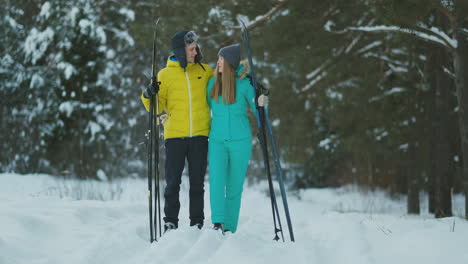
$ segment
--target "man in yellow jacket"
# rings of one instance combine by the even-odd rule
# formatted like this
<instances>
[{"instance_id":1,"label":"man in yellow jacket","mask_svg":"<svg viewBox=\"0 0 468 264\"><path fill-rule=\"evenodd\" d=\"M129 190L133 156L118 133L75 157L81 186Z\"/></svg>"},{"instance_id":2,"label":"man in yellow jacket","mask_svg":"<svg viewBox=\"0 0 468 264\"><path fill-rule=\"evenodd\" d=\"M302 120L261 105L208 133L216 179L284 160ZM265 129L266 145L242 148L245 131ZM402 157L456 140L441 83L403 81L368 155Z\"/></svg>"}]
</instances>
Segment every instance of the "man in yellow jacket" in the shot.
<instances>
[{"instance_id":1,"label":"man in yellow jacket","mask_svg":"<svg viewBox=\"0 0 468 264\"><path fill-rule=\"evenodd\" d=\"M206 172L207 162L208 137L210 126L210 116L206 98L206 86L213 73L212 68L206 64L201 64L202 54L197 43L199 37L192 31L177 31L172 39L173 55L168 58L167 66L158 73L159 85L150 85L141 96L145 109L149 111L150 99L157 91L160 113L165 110L167 114L164 125L164 132L166 156L165 170L166 186L164 193L165 202L164 207L164 231L178 228L180 206L179 193L182 173L187 158L190 187L189 193L190 203L189 207L190 225L202 228L204 220L204 176Z\"/></svg>"}]
</instances>

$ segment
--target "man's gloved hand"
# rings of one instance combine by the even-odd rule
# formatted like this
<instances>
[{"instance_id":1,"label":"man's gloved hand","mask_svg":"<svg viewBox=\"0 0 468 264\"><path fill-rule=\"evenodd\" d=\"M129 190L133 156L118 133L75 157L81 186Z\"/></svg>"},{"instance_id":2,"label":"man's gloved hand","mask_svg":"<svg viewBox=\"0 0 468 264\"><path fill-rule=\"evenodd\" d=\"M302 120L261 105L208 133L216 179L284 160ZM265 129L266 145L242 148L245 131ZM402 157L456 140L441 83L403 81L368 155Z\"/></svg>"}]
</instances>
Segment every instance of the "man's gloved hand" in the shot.
<instances>
[{"instance_id":1,"label":"man's gloved hand","mask_svg":"<svg viewBox=\"0 0 468 264\"><path fill-rule=\"evenodd\" d=\"M147 87L145 91L144 95L146 98L150 98L152 97L159 92L160 87L159 86L160 83L156 81L156 78L152 78L151 82Z\"/></svg>"},{"instance_id":2,"label":"man's gloved hand","mask_svg":"<svg viewBox=\"0 0 468 264\"><path fill-rule=\"evenodd\" d=\"M262 107L267 107L268 105L268 96L262 94L258 97L257 102L258 100L258 105Z\"/></svg>"}]
</instances>

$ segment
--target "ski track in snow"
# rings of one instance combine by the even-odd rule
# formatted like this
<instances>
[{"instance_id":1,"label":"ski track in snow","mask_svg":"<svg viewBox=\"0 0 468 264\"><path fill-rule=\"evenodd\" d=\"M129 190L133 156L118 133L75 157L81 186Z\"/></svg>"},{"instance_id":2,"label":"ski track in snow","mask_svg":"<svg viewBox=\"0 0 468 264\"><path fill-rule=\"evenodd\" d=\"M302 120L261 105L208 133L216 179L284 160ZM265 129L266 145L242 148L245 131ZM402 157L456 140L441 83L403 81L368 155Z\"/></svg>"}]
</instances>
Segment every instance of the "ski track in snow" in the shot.
<instances>
[{"instance_id":1,"label":"ski track in snow","mask_svg":"<svg viewBox=\"0 0 468 264\"><path fill-rule=\"evenodd\" d=\"M311 236L314 237L314 247L318 263L358 263L362 264L375 263L368 254L370 248L370 244L365 237L365 232L359 222L350 221L349 216L343 216L342 214L334 213L328 213L316 218L316 227L309 232L315 232L315 234Z\"/></svg>"},{"instance_id":2,"label":"ski track in snow","mask_svg":"<svg viewBox=\"0 0 468 264\"><path fill-rule=\"evenodd\" d=\"M182 185L179 229L169 231L153 243L149 243L148 210L146 202L146 182L141 180L130 181L123 184L124 193L119 200L102 201L61 198L55 193L47 191L56 188L57 182L48 176L25 176L0 174L0 264L85 264L156 263L160 264L191 263L228 263L285 263L304 264L308 263L335 264L351 263L372 264L457 263L464 263L468 258L465 241L468 236L468 222L458 217L435 219L430 215L408 216L399 211L401 204L390 200L369 200L353 192L345 193L332 190L307 190L298 198L294 195L288 196L296 242L291 244L281 202L278 204L286 243L273 241L273 225L270 202L263 187L245 187L238 230L236 234L223 235L211 228L209 200L209 193L205 192L205 225L202 230L189 226L187 185ZM376 212L362 212L363 208L378 208L390 208L388 213ZM455 222L455 232L451 232Z\"/></svg>"}]
</instances>

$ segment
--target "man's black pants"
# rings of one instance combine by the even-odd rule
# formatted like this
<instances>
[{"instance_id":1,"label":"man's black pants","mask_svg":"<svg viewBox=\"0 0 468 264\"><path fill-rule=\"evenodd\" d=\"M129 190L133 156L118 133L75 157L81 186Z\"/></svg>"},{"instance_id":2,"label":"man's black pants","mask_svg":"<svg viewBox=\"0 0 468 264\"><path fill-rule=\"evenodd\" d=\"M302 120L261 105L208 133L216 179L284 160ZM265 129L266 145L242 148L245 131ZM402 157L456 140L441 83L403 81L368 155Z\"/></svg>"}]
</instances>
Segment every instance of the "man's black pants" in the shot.
<instances>
[{"instance_id":1,"label":"man's black pants","mask_svg":"<svg viewBox=\"0 0 468 264\"><path fill-rule=\"evenodd\" d=\"M164 221L173 223L178 226L180 206L179 195L182 174L185 164L186 158L188 162L188 170L190 186L189 194L190 202L189 208L190 220L190 225L194 225L199 223L203 224L204 216L204 178L206 171L207 163L208 137L204 136L199 136L190 138L174 138L165 140L166 158L165 170L166 186L164 196L165 200L164 211L165 214Z\"/></svg>"}]
</instances>

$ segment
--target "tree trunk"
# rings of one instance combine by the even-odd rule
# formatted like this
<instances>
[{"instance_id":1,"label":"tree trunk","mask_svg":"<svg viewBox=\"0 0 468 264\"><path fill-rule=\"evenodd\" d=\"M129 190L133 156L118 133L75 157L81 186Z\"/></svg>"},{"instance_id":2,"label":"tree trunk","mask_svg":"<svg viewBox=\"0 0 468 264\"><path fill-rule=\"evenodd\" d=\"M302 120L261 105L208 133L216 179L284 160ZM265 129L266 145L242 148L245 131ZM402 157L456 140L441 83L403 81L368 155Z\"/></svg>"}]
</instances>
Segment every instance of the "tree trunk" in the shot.
<instances>
[{"instance_id":1,"label":"tree trunk","mask_svg":"<svg viewBox=\"0 0 468 264\"><path fill-rule=\"evenodd\" d=\"M374 183L373 166L373 162L371 158L371 154L372 155L369 151L367 155L368 171L368 176L367 183L371 190L374 190Z\"/></svg>"},{"instance_id":2,"label":"tree trunk","mask_svg":"<svg viewBox=\"0 0 468 264\"><path fill-rule=\"evenodd\" d=\"M466 79L468 75L468 42L463 32L464 20L465 15L461 8L459 8L456 15L455 38L457 41L457 47L454 52L454 64L456 83L459 117L460 136L462 149L463 172L463 177L465 197L465 218L468 219L468 80Z\"/></svg>"},{"instance_id":3,"label":"tree trunk","mask_svg":"<svg viewBox=\"0 0 468 264\"><path fill-rule=\"evenodd\" d=\"M416 145L415 147L416 142L411 142L409 145L407 162L406 171L408 179L407 209L408 214L420 214L420 209L419 188L419 178L418 171L415 167L416 162Z\"/></svg>"},{"instance_id":4,"label":"tree trunk","mask_svg":"<svg viewBox=\"0 0 468 264\"><path fill-rule=\"evenodd\" d=\"M431 77L435 75L434 67L433 56L429 53L427 64L428 70L426 74L429 76L430 93L428 101L428 105L432 105L432 107L428 106L426 110L428 131L429 143L429 167L427 172L428 180L427 193L428 191L428 211L433 214L435 213L436 203L436 179L436 166L437 162L436 147L432 142L436 142L435 124L434 120L436 119L436 113L435 104L437 95L434 82L433 83L434 78Z\"/></svg>"},{"instance_id":5,"label":"tree trunk","mask_svg":"<svg viewBox=\"0 0 468 264\"><path fill-rule=\"evenodd\" d=\"M451 159L450 154L449 127L450 129L449 119L450 121L449 96L453 86L453 82L449 78L443 70L443 66L448 64L449 54L444 50L436 46L434 54L436 56L434 61L436 66L433 78L436 92L435 104L436 114L434 132L435 130L435 153L436 157L435 168L435 217L443 217L452 216L451 193L451 181L450 181L452 170L450 169Z\"/></svg>"}]
</instances>

